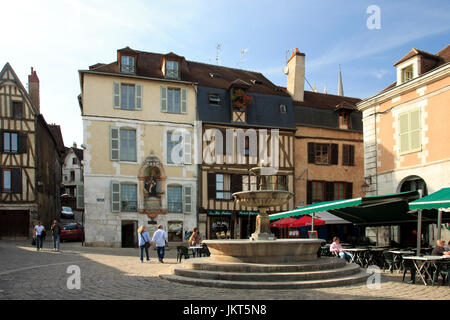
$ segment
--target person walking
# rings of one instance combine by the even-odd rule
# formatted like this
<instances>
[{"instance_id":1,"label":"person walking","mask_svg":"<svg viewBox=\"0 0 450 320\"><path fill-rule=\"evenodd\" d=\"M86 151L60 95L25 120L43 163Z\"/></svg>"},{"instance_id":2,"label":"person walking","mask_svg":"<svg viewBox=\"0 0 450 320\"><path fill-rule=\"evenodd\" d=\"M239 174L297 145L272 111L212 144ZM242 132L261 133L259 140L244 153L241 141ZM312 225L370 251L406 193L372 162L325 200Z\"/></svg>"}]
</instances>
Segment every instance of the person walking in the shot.
<instances>
[{"instance_id":1,"label":"person walking","mask_svg":"<svg viewBox=\"0 0 450 320\"><path fill-rule=\"evenodd\" d=\"M146 258L146 262L150 261L148 248L150 247L151 242L149 234L146 230L145 226L142 226L138 228L139 245L140 251L140 262L143 263L143 255L145 249Z\"/></svg>"},{"instance_id":2,"label":"person walking","mask_svg":"<svg viewBox=\"0 0 450 320\"><path fill-rule=\"evenodd\" d=\"M165 251L165 247L167 239L167 233L163 230L163 226L158 224L158 228L153 235L151 242L155 243L157 251L158 257L160 263L163 263L163 260Z\"/></svg>"},{"instance_id":3,"label":"person walking","mask_svg":"<svg viewBox=\"0 0 450 320\"><path fill-rule=\"evenodd\" d=\"M55 251L59 251L60 245L60 227L56 219L55 219L51 227L52 234L53 240L53 250Z\"/></svg>"},{"instance_id":4,"label":"person walking","mask_svg":"<svg viewBox=\"0 0 450 320\"><path fill-rule=\"evenodd\" d=\"M44 230L45 232L45 228L42 224L41 221L38 221L38 223L34 228L34 235L36 239L36 247L37 251L42 250L42 234Z\"/></svg>"},{"instance_id":5,"label":"person walking","mask_svg":"<svg viewBox=\"0 0 450 320\"><path fill-rule=\"evenodd\" d=\"M200 235L199 230L196 226L194 229L193 227L193 232L189 240L189 244L192 246L199 246L202 240ZM193 256L194 258L200 254L201 248L197 248L193 249Z\"/></svg>"}]
</instances>

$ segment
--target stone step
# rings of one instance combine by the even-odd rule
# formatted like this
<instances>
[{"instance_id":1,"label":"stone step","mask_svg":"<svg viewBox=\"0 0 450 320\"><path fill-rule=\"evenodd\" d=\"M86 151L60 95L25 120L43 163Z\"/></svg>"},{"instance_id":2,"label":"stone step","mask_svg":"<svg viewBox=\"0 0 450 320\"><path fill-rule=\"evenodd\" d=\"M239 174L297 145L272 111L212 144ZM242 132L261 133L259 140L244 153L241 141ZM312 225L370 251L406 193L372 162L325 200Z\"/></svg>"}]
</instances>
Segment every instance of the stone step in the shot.
<instances>
[{"instance_id":1,"label":"stone step","mask_svg":"<svg viewBox=\"0 0 450 320\"><path fill-rule=\"evenodd\" d=\"M359 273L347 276L329 279L299 281L287 282L271 282L249 281L234 281L220 280L202 279L179 276L180 275L160 275L161 278L166 280L188 285L210 287L241 289L295 289L318 288L341 286L343 286L365 282L369 275L365 270L361 270Z\"/></svg>"},{"instance_id":2,"label":"stone step","mask_svg":"<svg viewBox=\"0 0 450 320\"><path fill-rule=\"evenodd\" d=\"M281 272L302 272L335 269L344 267L346 264L345 260L337 258L322 258L312 261L300 263L284 264L266 264L244 263L222 262L217 262L210 258L195 258L182 261L182 266L187 269L211 271L222 272L247 272L258 273Z\"/></svg>"},{"instance_id":3,"label":"stone step","mask_svg":"<svg viewBox=\"0 0 450 320\"><path fill-rule=\"evenodd\" d=\"M193 278L215 280L238 281L244 281L255 282L259 281L264 282L276 282L297 281L314 280L334 278L352 275L360 272L360 267L355 264L348 264L343 267L327 270L322 270L302 272L232 272L214 271L196 270L179 267L175 267L173 271L175 275Z\"/></svg>"}]
</instances>

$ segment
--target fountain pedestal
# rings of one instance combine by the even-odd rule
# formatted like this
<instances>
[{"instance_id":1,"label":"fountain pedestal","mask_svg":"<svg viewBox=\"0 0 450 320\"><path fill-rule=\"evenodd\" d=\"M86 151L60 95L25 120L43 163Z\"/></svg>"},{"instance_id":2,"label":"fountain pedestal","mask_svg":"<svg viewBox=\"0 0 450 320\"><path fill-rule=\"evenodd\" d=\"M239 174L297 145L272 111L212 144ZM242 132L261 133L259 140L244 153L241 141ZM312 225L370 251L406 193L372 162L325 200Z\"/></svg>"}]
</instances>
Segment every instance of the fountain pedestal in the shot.
<instances>
[{"instance_id":1,"label":"fountain pedestal","mask_svg":"<svg viewBox=\"0 0 450 320\"><path fill-rule=\"evenodd\" d=\"M255 232L251 235L251 240L276 240L276 239L275 235L271 232L270 227L270 221L269 216L267 213L267 209L265 208L261 208L259 213L257 217L256 218L256 228Z\"/></svg>"}]
</instances>

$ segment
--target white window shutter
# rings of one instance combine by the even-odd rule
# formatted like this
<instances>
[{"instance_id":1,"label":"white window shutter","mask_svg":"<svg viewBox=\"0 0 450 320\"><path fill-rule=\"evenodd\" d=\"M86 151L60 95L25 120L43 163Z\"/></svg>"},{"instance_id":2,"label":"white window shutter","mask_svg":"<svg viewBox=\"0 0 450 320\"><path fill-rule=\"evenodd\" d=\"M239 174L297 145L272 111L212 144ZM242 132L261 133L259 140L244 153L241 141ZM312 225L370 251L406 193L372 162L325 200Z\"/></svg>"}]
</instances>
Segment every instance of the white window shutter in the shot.
<instances>
[{"instance_id":1,"label":"white window shutter","mask_svg":"<svg viewBox=\"0 0 450 320\"><path fill-rule=\"evenodd\" d=\"M116 108L120 109L121 108L120 104L121 100L121 89L120 82L113 82L113 101L114 99L113 107Z\"/></svg>"},{"instance_id":2,"label":"white window shutter","mask_svg":"<svg viewBox=\"0 0 450 320\"><path fill-rule=\"evenodd\" d=\"M181 113L187 113L187 90L186 88L182 88L181 91Z\"/></svg>"},{"instance_id":3,"label":"white window shutter","mask_svg":"<svg viewBox=\"0 0 450 320\"><path fill-rule=\"evenodd\" d=\"M187 185L183 186L183 192L184 208L184 212L187 213L192 213L192 208L193 190L192 185Z\"/></svg>"},{"instance_id":4,"label":"white window shutter","mask_svg":"<svg viewBox=\"0 0 450 320\"><path fill-rule=\"evenodd\" d=\"M120 182L116 181L111 181L111 212L120 212L120 205L121 201L120 196Z\"/></svg>"},{"instance_id":5,"label":"white window shutter","mask_svg":"<svg viewBox=\"0 0 450 320\"><path fill-rule=\"evenodd\" d=\"M80 209L84 208L84 187L83 183L78 183L77 186L76 204L76 207Z\"/></svg>"},{"instance_id":6,"label":"white window shutter","mask_svg":"<svg viewBox=\"0 0 450 320\"><path fill-rule=\"evenodd\" d=\"M184 164L192 164L192 144L191 140L192 140L190 132L186 130L183 134L183 140L184 148L183 152Z\"/></svg>"},{"instance_id":7,"label":"white window shutter","mask_svg":"<svg viewBox=\"0 0 450 320\"><path fill-rule=\"evenodd\" d=\"M136 110L142 110L142 85L140 84L136 84L135 87L135 97L136 101L135 102Z\"/></svg>"},{"instance_id":8,"label":"white window shutter","mask_svg":"<svg viewBox=\"0 0 450 320\"><path fill-rule=\"evenodd\" d=\"M409 146L409 113L404 113L399 116L399 123L400 143L400 152L403 153L409 151L410 147Z\"/></svg>"},{"instance_id":9,"label":"white window shutter","mask_svg":"<svg viewBox=\"0 0 450 320\"><path fill-rule=\"evenodd\" d=\"M410 112L410 145L412 151L420 149L421 145L421 126L420 109L418 109Z\"/></svg>"},{"instance_id":10,"label":"white window shutter","mask_svg":"<svg viewBox=\"0 0 450 320\"><path fill-rule=\"evenodd\" d=\"M119 160L120 150L120 145L119 128L116 126L110 126L110 159L113 161L117 161Z\"/></svg>"},{"instance_id":11,"label":"white window shutter","mask_svg":"<svg viewBox=\"0 0 450 320\"><path fill-rule=\"evenodd\" d=\"M160 96L161 104L160 111L163 112L167 112L168 105L167 100L167 92L168 88L165 86L161 86L160 89L161 93Z\"/></svg>"}]
</instances>

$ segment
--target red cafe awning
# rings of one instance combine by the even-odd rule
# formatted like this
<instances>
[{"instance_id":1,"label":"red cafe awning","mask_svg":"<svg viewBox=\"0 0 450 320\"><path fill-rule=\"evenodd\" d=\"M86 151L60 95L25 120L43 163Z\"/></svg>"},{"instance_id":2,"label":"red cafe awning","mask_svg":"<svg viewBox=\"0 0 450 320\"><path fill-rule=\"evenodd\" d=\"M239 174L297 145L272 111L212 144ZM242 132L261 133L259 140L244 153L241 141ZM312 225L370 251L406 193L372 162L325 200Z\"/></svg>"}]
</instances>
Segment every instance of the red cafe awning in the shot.
<instances>
[{"instance_id":1,"label":"red cafe awning","mask_svg":"<svg viewBox=\"0 0 450 320\"><path fill-rule=\"evenodd\" d=\"M290 217L286 217L272 223L271 222L270 227L276 227L280 228L283 227L287 227L292 223L296 222L298 220Z\"/></svg>"},{"instance_id":2,"label":"red cafe awning","mask_svg":"<svg viewBox=\"0 0 450 320\"><path fill-rule=\"evenodd\" d=\"M288 227L296 227L311 226L312 224L312 218L309 216L304 216L299 219L294 219L295 221L291 223ZM327 223L323 220L316 218L314 220L314 225L323 225Z\"/></svg>"}]
</instances>

